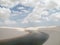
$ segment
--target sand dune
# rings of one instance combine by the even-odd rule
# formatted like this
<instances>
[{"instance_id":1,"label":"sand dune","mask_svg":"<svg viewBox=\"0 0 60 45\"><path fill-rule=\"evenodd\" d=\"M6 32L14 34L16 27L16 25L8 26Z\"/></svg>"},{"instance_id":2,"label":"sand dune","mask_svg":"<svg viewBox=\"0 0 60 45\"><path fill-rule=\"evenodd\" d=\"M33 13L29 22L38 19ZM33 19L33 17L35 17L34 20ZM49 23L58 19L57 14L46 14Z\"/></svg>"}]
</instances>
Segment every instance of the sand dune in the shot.
<instances>
[{"instance_id":1,"label":"sand dune","mask_svg":"<svg viewBox=\"0 0 60 45\"><path fill-rule=\"evenodd\" d=\"M9 29L10 30L11 29L20 31L24 31L25 29L24 28L14 27L0 27L0 29Z\"/></svg>"},{"instance_id":2,"label":"sand dune","mask_svg":"<svg viewBox=\"0 0 60 45\"><path fill-rule=\"evenodd\" d=\"M18 28L6 27L0 27L0 40L13 38L25 35L26 34L28 34L28 32L22 31L23 29L22 28Z\"/></svg>"},{"instance_id":3,"label":"sand dune","mask_svg":"<svg viewBox=\"0 0 60 45\"><path fill-rule=\"evenodd\" d=\"M32 31L32 30L35 31L39 30L37 31L40 32L38 31L43 32L44 32L48 34L49 35L49 39L42 45L60 45L60 26L52 26L50 27L44 27L40 28L42 27L38 28L38 26L36 29L36 26L34 30L34 27L30 28L32 27L28 28L26 29Z\"/></svg>"},{"instance_id":4,"label":"sand dune","mask_svg":"<svg viewBox=\"0 0 60 45\"><path fill-rule=\"evenodd\" d=\"M48 34L49 36L48 40L42 45L60 45L60 26L51 26L49 27L41 27L43 28L39 27L34 27L22 28L17 28L5 27L0 27L1 30L1 28L6 29L15 29L13 30L17 29L15 30L22 31L29 30L33 32L34 31L39 31L37 32L41 31L39 32L44 32Z\"/></svg>"},{"instance_id":5,"label":"sand dune","mask_svg":"<svg viewBox=\"0 0 60 45\"><path fill-rule=\"evenodd\" d=\"M18 31L18 28L5 27L1 27L0 30L0 45L11 45L9 44L14 45L33 45L40 44L41 45L48 39L49 35L45 33L39 32L40 33L36 33L32 32L34 33L30 33L27 31ZM21 29L20 28L20 30L21 30Z\"/></svg>"},{"instance_id":6,"label":"sand dune","mask_svg":"<svg viewBox=\"0 0 60 45\"><path fill-rule=\"evenodd\" d=\"M49 39L43 44L46 45L60 45L60 31L54 30L41 30L39 31L44 32L48 34L49 35Z\"/></svg>"}]
</instances>

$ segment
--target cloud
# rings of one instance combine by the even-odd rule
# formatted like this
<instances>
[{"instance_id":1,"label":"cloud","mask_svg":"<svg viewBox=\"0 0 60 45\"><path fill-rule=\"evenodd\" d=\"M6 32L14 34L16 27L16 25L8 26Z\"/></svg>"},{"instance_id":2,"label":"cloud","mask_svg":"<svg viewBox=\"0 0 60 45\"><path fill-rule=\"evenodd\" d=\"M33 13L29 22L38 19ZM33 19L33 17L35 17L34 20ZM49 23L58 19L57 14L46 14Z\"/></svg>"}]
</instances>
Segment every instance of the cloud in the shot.
<instances>
[{"instance_id":1,"label":"cloud","mask_svg":"<svg viewBox=\"0 0 60 45\"><path fill-rule=\"evenodd\" d=\"M37 4L35 3L40 3L40 1L44 3L45 1L45 3L49 1L50 0L43 1L45 0L41 1L43 0L0 0L0 5L3 6L11 8L12 7L18 4L18 3L28 6L35 6Z\"/></svg>"},{"instance_id":2,"label":"cloud","mask_svg":"<svg viewBox=\"0 0 60 45\"><path fill-rule=\"evenodd\" d=\"M45 10L51 10L57 7L58 5L57 5L56 1L59 2L59 1L58 1L57 0L55 1L55 0L52 1L52 0L0 0L0 6L2 6L2 7L0 7L0 19L3 19L4 21L3 22L0 22L0 23L4 23L4 25L16 25L16 24L19 25L18 23L20 22L20 24L22 25L21 23L24 23L25 24L25 23L40 23L41 22L42 24L45 25L43 24L44 22L48 22L48 21L59 21L60 20L60 13L51 14L50 16L49 13L51 13L51 11L50 12ZM32 11L32 9L30 10L30 9L28 9L26 7L31 7L34 8L33 11ZM11 16L13 20L10 19ZM16 22L19 19L19 21L18 22ZM56 10L53 10L52 12ZM19 5L21 5L20 7ZM17 20L15 21L15 19ZM28 15L27 15L28 12ZM31 13L31 12L33 12ZM22 18L24 18L22 19ZM21 21L23 21L21 22ZM18 6L17 5L18 5ZM23 6L22 5L23 5ZM22 6L22 7L21 7ZM25 7L25 8L24 7ZM14 9L13 9L14 8ZM43 22L43 23L42 23ZM36 25L37 25L37 24Z\"/></svg>"},{"instance_id":3,"label":"cloud","mask_svg":"<svg viewBox=\"0 0 60 45\"><path fill-rule=\"evenodd\" d=\"M38 15L31 15L27 17L26 17L23 22L27 23L32 22L40 22L41 17Z\"/></svg>"},{"instance_id":4,"label":"cloud","mask_svg":"<svg viewBox=\"0 0 60 45\"><path fill-rule=\"evenodd\" d=\"M0 21L0 25L3 25L3 22Z\"/></svg>"},{"instance_id":5,"label":"cloud","mask_svg":"<svg viewBox=\"0 0 60 45\"><path fill-rule=\"evenodd\" d=\"M58 20L59 21L60 20L60 16L58 12L53 14L52 15L48 13L51 13L51 12L46 11L47 10L51 9L52 12L54 8L57 8L58 5L56 4L56 2L53 1L51 1L46 6L43 6L41 7L41 5L40 4L36 4L35 7L32 13L28 15L22 22L22 23L30 23L30 22L42 22L45 21L48 22L48 21L57 21ZM44 11L45 10L45 11Z\"/></svg>"},{"instance_id":6,"label":"cloud","mask_svg":"<svg viewBox=\"0 0 60 45\"><path fill-rule=\"evenodd\" d=\"M21 4L26 4L28 0L0 0L0 5L6 7L10 8L20 3Z\"/></svg>"},{"instance_id":7,"label":"cloud","mask_svg":"<svg viewBox=\"0 0 60 45\"><path fill-rule=\"evenodd\" d=\"M60 0L51 0L57 3L59 7L60 5Z\"/></svg>"},{"instance_id":8,"label":"cloud","mask_svg":"<svg viewBox=\"0 0 60 45\"><path fill-rule=\"evenodd\" d=\"M16 21L9 20L5 20L4 23L6 25L15 25L16 23Z\"/></svg>"},{"instance_id":9,"label":"cloud","mask_svg":"<svg viewBox=\"0 0 60 45\"><path fill-rule=\"evenodd\" d=\"M6 8L0 8L0 18L3 19L8 19L10 17L10 13L11 13L10 9Z\"/></svg>"},{"instance_id":10,"label":"cloud","mask_svg":"<svg viewBox=\"0 0 60 45\"><path fill-rule=\"evenodd\" d=\"M54 13L56 14L52 14L49 18L51 20L55 21L59 21L60 19L60 13Z\"/></svg>"},{"instance_id":11,"label":"cloud","mask_svg":"<svg viewBox=\"0 0 60 45\"><path fill-rule=\"evenodd\" d=\"M48 9L56 8L58 5L56 2L52 1L50 1L47 6Z\"/></svg>"},{"instance_id":12,"label":"cloud","mask_svg":"<svg viewBox=\"0 0 60 45\"><path fill-rule=\"evenodd\" d=\"M0 0L0 5L5 7L9 7L9 8L14 6L19 3L16 1L18 0Z\"/></svg>"},{"instance_id":13,"label":"cloud","mask_svg":"<svg viewBox=\"0 0 60 45\"><path fill-rule=\"evenodd\" d=\"M43 10L45 7L41 7L41 5L37 3L34 8L33 12L26 17L23 22L23 23L26 22L24 23L35 22L41 22L37 20L41 20L41 14ZM32 5L33 5L33 4L32 3Z\"/></svg>"}]
</instances>

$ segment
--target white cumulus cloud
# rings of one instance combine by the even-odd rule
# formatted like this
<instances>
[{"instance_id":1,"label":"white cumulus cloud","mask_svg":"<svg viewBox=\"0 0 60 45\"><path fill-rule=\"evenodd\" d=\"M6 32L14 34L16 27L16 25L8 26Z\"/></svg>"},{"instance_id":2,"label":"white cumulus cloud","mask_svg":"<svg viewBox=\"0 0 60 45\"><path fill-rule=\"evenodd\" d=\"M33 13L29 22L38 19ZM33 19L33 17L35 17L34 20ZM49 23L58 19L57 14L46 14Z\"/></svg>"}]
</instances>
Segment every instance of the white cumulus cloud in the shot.
<instances>
[{"instance_id":1,"label":"white cumulus cloud","mask_svg":"<svg viewBox=\"0 0 60 45\"><path fill-rule=\"evenodd\" d=\"M45 20L46 21L55 20L59 20L60 19L60 15L55 13L55 14L50 15L52 16L48 16L49 14L48 13L50 12L44 11L44 9L48 10L46 9L53 9L57 7L58 6L56 2L51 0L52 1L47 1L46 3L48 4L45 6L41 6L41 4L40 3L36 3L35 7L32 13L27 16L22 22L23 23L36 22L40 22ZM37 2L37 1L36 0L36 2ZM33 4L32 3L32 5L33 5ZM42 16L42 14L43 14L43 15Z\"/></svg>"},{"instance_id":2,"label":"white cumulus cloud","mask_svg":"<svg viewBox=\"0 0 60 45\"><path fill-rule=\"evenodd\" d=\"M25 10L21 10L23 11L21 12L17 11L13 11L13 14L11 14L11 12L10 8L11 8L17 5L17 4L21 4L25 6L29 6L34 7L34 10L31 12L33 13L31 13L25 18L24 19L23 21L22 19L22 23L26 23L35 22L40 23L42 21L48 21L52 20L55 21L59 21L60 19L60 13L56 13L49 16L48 12L43 10L46 9L51 9L51 10L57 7L58 5L59 3L60 5L60 3L57 2L60 2L59 0L58 1L56 0L57 1L53 0L0 0L0 6L3 6L3 8L0 7L0 19L4 19L3 23L6 25L14 25L18 22L14 21L13 21L9 19L10 15L12 15L12 16L10 17L15 16L22 14L22 12L25 12L25 13L29 12ZM18 7L18 10L23 9L25 8L22 7ZM20 20L20 22L21 22L21 21ZM0 23L1 23L1 22L0 21Z\"/></svg>"},{"instance_id":3,"label":"white cumulus cloud","mask_svg":"<svg viewBox=\"0 0 60 45\"><path fill-rule=\"evenodd\" d=\"M28 0L0 0L0 5L3 6L10 8L18 4L18 3L22 4L26 4Z\"/></svg>"},{"instance_id":4,"label":"white cumulus cloud","mask_svg":"<svg viewBox=\"0 0 60 45\"><path fill-rule=\"evenodd\" d=\"M16 23L16 21L9 20L5 20L4 23L6 25L15 25Z\"/></svg>"},{"instance_id":5,"label":"white cumulus cloud","mask_svg":"<svg viewBox=\"0 0 60 45\"><path fill-rule=\"evenodd\" d=\"M9 7L9 8L14 6L19 3L16 1L18 0L0 0L0 5L2 6Z\"/></svg>"},{"instance_id":6,"label":"white cumulus cloud","mask_svg":"<svg viewBox=\"0 0 60 45\"><path fill-rule=\"evenodd\" d=\"M11 13L10 9L6 8L0 8L0 18L3 19L8 19L10 17L10 13Z\"/></svg>"},{"instance_id":7,"label":"white cumulus cloud","mask_svg":"<svg viewBox=\"0 0 60 45\"><path fill-rule=\"evenodd\" d=\"M59 21L60 19L60 13L54 13L56 14L52 14L49 18L50 20Z\"/></svg>"}]
</instances>

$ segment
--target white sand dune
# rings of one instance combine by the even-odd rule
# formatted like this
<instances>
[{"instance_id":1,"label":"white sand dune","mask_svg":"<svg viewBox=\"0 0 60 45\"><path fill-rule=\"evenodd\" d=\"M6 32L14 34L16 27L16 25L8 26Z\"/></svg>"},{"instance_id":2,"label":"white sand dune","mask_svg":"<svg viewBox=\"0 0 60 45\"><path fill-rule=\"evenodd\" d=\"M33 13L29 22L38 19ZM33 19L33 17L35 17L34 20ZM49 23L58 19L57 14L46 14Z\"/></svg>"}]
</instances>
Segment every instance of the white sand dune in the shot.
<instances>
[{"instance_id":1,"label":"white sand dune","mask_svg":"<svg viewBox=\"0 0 60 45\"><path fill-rule=\"evenodd\" d=\"M0 27L0 29L1 31L1 28L6 29L15 29L19 31L23 31L27 30L36 31L44 32L48 34L49 34L49 38L48 39L43 45L60 45L60 26L49 26L47 27L34 27L22 28L18 28L6 27Z\"/></svg>"},{"instance_id":2,"label":"white sand dune","mask_svg":"<svg viewBox=\"0 0 60 45\"><path fill-rule=\"evenodd\" d=\"M18 28L6 27L0 27L0 42L2 40L14 38L20 37L21 36L25 36L23 35L28 34L28 32L23 31L23 29L22 28Z\"/></svg>"},{"instance_id":3,"label":"white sand dune","mask_svg":"<svg viewBox=\"0 0 60 45\"><path fill-rule=\"evenodd\" d=\"M56 30L49 30L45 29L47 30L41 30L39 31L44 32L48 34L49 34L49 38L48 39L43 45L60 45L60 31Z\"/></svg>"},{"instance_id":4,"label":"white sand dune","mask_svg":"<svg viewBox=\"0 0 60 45\"><path fill-rule=\"evenodd\" d=\"M25 29L29 30L33 31L31 30L36 31L37 30L41 32L45 32L45 33L49 34L49 38L48 39L43 45L60 45L60 26L50 26L46 27L41 27L43 28L39 27L30 27Z\"/></svg>"}]
</instances>

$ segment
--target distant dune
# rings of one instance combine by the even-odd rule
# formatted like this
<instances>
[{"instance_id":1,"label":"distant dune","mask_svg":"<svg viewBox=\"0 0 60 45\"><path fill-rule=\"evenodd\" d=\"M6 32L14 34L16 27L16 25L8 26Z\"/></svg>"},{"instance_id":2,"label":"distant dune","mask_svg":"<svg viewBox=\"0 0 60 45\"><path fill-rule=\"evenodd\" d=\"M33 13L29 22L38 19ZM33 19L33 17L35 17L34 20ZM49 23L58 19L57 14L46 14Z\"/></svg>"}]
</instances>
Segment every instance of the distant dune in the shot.
<instances>
[{"instance_id":1,"label":"distant dune","mask_svg":"<svg viewBox=\"0 0 60 45\"><path fill-rule=\"evenodd\" d=\"M13 29L20 31L24 31L25 29L24 28L14 27L0 27L0 29L10 29L8 30Z\"/></svg>"},{"instance_id":2,"label":"distant dune","mask_svg":"<svg viewBox=\"0 0 60 45\"><path fill-rule=\"evenodd\" d=\"M60 31L60 26L45 26L47 27L41 26L43 27L28 27L24 29L29 30L51 30Z\"/></svg>"},{"instance_id":3,"label":"distant dune","mask_svg":"<svg viewBox=\"0 0 60 45\"><path fill-rule=\"evenodd\" d=\"M16 28L10 27L0 27L1 30L1 28L6 29L15 29L19 31L24 31L28 30L29 32L29 30L33 32L33 31L44 32L48 34L49 36L48 40L42 45L60 45L60 26L49 26L47 27L32 27L22 28L18 28L14 27Z\"/></svg>"},{"instance_id":4,"label":"distant dune","mask_svg":"<svg viewBox=\"0 0 60 45\"><path fill-rule=\"evenodd\" d=\"M28 34L28 32L25 32L22 28L18 28L8 27L0 27L0 41L4 39L7 39L16 38L20 36L22 36L26 34Z\"/></svg>"}]
</instances>

